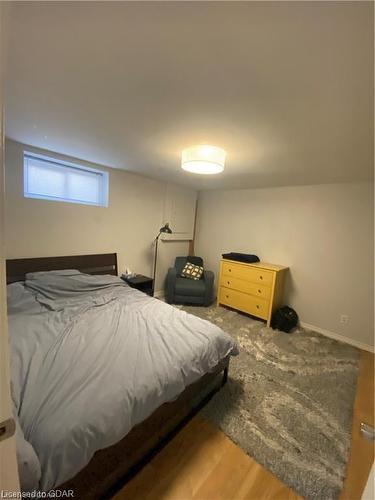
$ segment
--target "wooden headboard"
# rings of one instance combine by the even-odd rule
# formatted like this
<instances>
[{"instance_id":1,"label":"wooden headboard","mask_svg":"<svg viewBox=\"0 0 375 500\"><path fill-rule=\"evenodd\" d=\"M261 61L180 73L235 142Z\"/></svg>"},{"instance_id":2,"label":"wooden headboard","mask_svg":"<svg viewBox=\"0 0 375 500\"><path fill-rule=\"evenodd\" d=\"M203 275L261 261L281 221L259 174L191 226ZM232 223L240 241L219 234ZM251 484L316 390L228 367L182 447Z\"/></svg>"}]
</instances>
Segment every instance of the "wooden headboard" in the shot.
<instances>
[{"instance_id":1,"label":"wooden headboard","mask_svg":"<svg viewBox=\"0 0 375 500\"><path fill-rule=\"evenodd\" d=\"M7 284L24 280L27 273L32 272L47 271L65 269L75 269L86 274L107 274L118 275L117 260L117 253L110 254L79 255L73 256L43 257L39 258L14 259L6 260L6 268Z\"/></svg>"}]
</instances>

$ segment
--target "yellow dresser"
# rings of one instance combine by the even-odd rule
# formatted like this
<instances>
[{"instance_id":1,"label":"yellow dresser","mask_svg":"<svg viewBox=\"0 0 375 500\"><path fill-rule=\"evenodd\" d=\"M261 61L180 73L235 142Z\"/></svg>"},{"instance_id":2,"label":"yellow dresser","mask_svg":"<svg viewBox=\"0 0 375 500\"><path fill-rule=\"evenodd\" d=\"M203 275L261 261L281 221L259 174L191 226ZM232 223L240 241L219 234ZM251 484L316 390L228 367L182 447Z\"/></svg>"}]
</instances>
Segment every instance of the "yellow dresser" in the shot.
<instances>
[{"instance_id":1,"label":"yellow dresser","mask_svg":"<svg viewBox=\"0 0 375 500\"><path fill-rule=\"evenodd\" d=\"M283 305L283 293L284 283L287 267L260 262L249 264L225 259L221 259L218 295L218 305L222 304L268 321L266 326L270 326L271 317L274 310Z\"/></svg>"}]
</instances>

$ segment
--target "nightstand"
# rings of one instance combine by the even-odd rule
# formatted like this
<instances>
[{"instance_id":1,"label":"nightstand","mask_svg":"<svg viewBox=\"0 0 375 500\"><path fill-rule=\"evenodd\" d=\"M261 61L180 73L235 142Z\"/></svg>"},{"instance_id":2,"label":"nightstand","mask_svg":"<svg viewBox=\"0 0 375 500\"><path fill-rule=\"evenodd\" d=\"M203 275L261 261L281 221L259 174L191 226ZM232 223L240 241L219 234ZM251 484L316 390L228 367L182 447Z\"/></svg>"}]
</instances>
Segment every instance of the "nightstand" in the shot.
<instances>
[{"instance_id":1,"label":"nightstand","mask_svg":"<svg viewBox=\"0 0 375 500\"><path fill-rule=\"evenodd\" d=\"M121 277L129 286L149 295L152 296L153 288L153 279L149 277L138 274L134 276L129 278Z\"/></svg>"}]
</instances>

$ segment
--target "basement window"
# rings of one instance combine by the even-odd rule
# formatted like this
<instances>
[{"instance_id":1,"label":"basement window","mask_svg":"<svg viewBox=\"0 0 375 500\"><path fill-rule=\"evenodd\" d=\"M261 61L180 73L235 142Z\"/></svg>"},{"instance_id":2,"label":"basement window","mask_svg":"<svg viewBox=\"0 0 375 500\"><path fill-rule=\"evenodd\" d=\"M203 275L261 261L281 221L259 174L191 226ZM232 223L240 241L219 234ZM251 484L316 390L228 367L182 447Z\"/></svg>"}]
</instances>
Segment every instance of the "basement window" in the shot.
<instances>
[{"instance_id":1,"label":"basement window","mask_svg":"<svg viewBox=\"0 0 375 500\"><path fill-rule=\"evenodd\" d=\"M24 196L28 198L34 198L55 201L59 201L82 204L108 207L108 173L104 171L98 170L33 153L24 152Z\"/></svg>"}]
</instances>

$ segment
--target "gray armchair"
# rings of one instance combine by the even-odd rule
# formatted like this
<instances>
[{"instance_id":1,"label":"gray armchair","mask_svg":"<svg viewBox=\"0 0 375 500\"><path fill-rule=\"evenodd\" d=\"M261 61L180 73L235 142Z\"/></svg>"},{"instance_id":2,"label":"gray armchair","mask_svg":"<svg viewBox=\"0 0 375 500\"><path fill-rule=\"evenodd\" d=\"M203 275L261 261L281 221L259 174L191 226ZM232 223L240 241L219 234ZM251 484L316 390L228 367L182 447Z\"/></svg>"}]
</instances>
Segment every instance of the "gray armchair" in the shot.
<instances>
[{"instance_id":1,"label":"gray armchair","mask_svg":"<svg viewBox=\"0 0 375 500\"><path fill-rule=\"evenodd\" d=\"M191 256L186 257L176 257L174 267L169 269L166 279L165 286L165 294L167 303L194 304L208 306L212 303L213 299L214 283L214 272L204 270L203 277L199 280L194 280L181 277L182 270L187 262L190 262L196 265L203 266L203 260L201 257Z\"/></svg>"}]
</instances>

